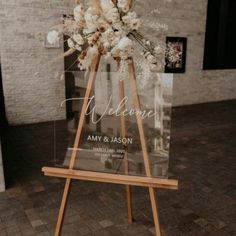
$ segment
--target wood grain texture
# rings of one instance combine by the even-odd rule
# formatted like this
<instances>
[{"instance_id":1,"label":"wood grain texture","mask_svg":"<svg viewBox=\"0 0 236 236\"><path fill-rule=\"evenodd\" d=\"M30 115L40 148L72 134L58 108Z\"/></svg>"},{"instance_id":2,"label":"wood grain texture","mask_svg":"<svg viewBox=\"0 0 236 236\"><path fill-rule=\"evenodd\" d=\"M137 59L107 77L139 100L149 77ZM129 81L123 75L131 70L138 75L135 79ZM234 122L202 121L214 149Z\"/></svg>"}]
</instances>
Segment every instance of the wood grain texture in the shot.
<instances>
[{"instance_id":1,"label":"wood grain texture","mask_svg":"<svg viewBox=\"0 0 236 236\"><path fill-rule=\"evenodd\" d=\"M82 107L81 114L79 122L75 140L73 148L72 155L70 160L69 169L73 169L75 164L77 154L80 141L84 123L86 111L89 100L90 95L94 84L98 69L100 61L100 55L94 59L90 69L88 83L86 91L85 96L84 102ZM61 232L62 226L63 221L66 207L70 188L71 180L72 179L68 176L66 180L66 182L64 190L61 204L58 217L57 223L56 225L55 236L59 236Z\"/></svg>"},{"instance_id":2,"label":"wood grain texture","mask_svg":"<svg viewBox=\"0 0 236 236\"><path fill-rule=\"evenodd\" d=\"M89 171L73 170L60 168L48 167L44 167L42 170L46 176L53 176L63 178L67 178L74 179L91 181L98 182L110 183L126 185L138 186L147 187L152 186L150 187L156 188L171 189L176 190L178 187L178 180L163 179L141 176L135 176L115 174L96 172Z\"/></svg>"},{"instance_id":3,"label":"wood grain texture","mask_svg":"<svg viewBox=\"0 0 236 236\"><path fill-rule=\"evenodd\" d=\"M126 196L127 200L128 216L128 222L131 224L133 222L132 211L132 196L131 187L128 185L126 185ZM122 102L125 97L124 80L120 80L119 83L119 91L120 101L122 104ZM127 149L125 147L124 156L124 162L125 174L128 175L129 175L129 165ZM120 120L121 118L121 130L122 138L126 138L126 126L125 119L124 115L121 115ZM126 107L124 103L121 109L123 112L126 108Z\"/></svg>"},{"instance_id":4,"label":"wood grain texture","mask_svg":"<svg viewBox=\"0 0 236 236\"><path fill-rule=\"evenodd\" d=\"M152 175L150 167L150 163L148 154L146 141L143 123L143 121L140 115L140 112L136 113L137 122L139 133L142 150L144 165L147 177L151 177ZM136 111L142 111L141 110L140 101L138 95L138 91L136 78L134 64L133 59L132 59L128 66L129 78L130 83L131 87L131 92L133 99L133 104ZM156 236L161 236L161 232L158 214L157 207L157 201L155 196L155 192L153 187L149 186L149 191L152 208L154 221L155 225Z\"/></svg>"}]
</instances>

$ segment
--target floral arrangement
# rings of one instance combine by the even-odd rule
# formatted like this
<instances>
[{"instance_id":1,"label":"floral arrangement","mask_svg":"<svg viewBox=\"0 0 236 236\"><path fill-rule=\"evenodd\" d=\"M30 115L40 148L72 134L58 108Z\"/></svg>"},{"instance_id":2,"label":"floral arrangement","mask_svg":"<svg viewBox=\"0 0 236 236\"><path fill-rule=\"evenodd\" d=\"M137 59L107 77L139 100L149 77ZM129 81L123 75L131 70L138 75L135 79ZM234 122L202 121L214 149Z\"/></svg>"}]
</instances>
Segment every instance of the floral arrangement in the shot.
<instances>
[{"instance_id":1,"label":"floral arrangement","mask_svg":"<svg viewBox=\"0 0 236 236\"><path fill-rule=\"evenodd\" d=\"M135 43L142 47L142 55L151 67L155 67L158 66L160 53L163 55L163 51L160 45L156 46L142 35L139 31L141 23L134 9L135 0L88 0L85 5L78 0L76 0L76 5L73 16L71 16L64 18L63 25L49 32L47 36L48 42L52 44L59 38L61 34L67 35L69 38L67 42L70 49L65 55L71 54L77 50L80 54L78 60L78 65L81 70L88 69L94 57L99 54L103 55L107 58L112 57L117 60L128 61L134 53Z\"/></svg>"},{"instance_id":2,"label":"floral arrangement","mask_svg":"<svg viewBox=\"0 0 236 236\"><path fill-rule=\"evenodd\" d=\"M169 42L167 43L166 52L166 56L167 62L168 60L167 66L172 66L172 64L173 64L178 67L179 65L180 67L182 55L182 50L181 45L177 42Z\"/></svg>"}]
</instances>

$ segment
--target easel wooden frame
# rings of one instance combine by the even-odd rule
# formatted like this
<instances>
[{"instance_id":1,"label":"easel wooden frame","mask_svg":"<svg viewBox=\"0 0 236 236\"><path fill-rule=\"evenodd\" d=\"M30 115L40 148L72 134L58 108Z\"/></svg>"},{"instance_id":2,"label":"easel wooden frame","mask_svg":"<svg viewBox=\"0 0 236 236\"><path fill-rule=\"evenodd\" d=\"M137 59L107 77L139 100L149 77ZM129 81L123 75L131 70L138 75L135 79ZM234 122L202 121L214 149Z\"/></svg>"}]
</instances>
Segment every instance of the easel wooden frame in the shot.
<instances>
[{"instance_id":1,"label":"easel wooden frame","mask_svg":"<svg viewBox=\"0 0 236 236\"><path fill-rule=\"evenodd\" d=\"M176 190L178 189L178 181L176 180L162 179L152 178L144 130L142 119L139 112L136 115L137 122L141 143L143 157L145 170L147 177L129 176L129 165L126 151L124 154L125 175L114 174L85 171L75 170L74 167L78 148L80 143L85 117L87 106L97 74L101 56L99 55L94 60L91 66L89 76L87 88L83 105L82 107L80 119L77 131L72 154L69 166L69 169L45 167L42 170L46 176L51 176L63 178L66 178L65 186L59 213L55 232L54 236L59 236L61 233L62 226L70 188L72 179L118 184L126 185L126 192L128 212L128 222L132 224L132 207L131 186L137 186L148 187L153 214L156 236L161 236L161 233L157 205L157 200L155 194L155 188L160 188ZM131 61L128 65L129 78L129 82L131 86L131 91L134 107L137 111L141 110L140 103L138 95L134 65L132 58ZM126 137L126 131L125 118L121 116L121 132L123 137ZM120 99L124 98L124 83L122 80L119 85L119 91Z\"/></svg>"}]
</instances>

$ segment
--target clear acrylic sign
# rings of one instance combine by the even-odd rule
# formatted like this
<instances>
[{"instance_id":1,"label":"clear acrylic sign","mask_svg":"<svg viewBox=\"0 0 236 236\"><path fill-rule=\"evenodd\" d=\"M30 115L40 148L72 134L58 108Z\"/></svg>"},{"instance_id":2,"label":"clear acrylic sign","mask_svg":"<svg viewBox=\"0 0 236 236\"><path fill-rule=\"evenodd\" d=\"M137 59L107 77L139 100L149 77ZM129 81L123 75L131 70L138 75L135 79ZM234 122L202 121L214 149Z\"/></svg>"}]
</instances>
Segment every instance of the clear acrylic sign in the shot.
<instances>
[{"instance_id":1,"label":"clear acrylic sign","mask_svg":"<svg viewBox=\"0 0 236 236\"><path fill-rule=\"evenodd\" d=\"M135 175L146 176L144 166L139 132L136 118L137 112L141 116L145 132L145 140L147 145L150 167L153 177L164 178L168 177L169 154L170 142L171 110L173 74L162 74L150 72L145 74L136 70L138 92L141 108L140 112L134 109L133 102L133 93L129 83L128 74L118 72L116 63L106 63L105 59L100 65L93 89L88 102L83 130L79 147L76 147L77 154L74 169L117 174L125 174L124 159L125 152L127 153L129 168L129 175ZM84 72L74 72L73 84L70 97L58 104L58 109L67 109L67 121L55 121L55 165L64 168L68 168L73 150L75 149L74 143L88 81ZM121 118L123 115L125 122L125 138L122 134L121 127ZM124 87L123 96L120 93L120 81L123 80Z\"/></svg>"}]
</instances>

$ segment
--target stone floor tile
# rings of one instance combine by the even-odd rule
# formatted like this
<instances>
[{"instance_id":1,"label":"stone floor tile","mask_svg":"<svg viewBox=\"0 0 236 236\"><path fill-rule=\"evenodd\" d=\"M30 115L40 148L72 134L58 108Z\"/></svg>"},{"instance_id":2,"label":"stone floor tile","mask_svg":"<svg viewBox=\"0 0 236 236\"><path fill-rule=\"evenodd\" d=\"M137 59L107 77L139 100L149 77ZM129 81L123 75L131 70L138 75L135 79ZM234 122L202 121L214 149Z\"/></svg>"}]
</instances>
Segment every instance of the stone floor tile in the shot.
<instances>
[{"instance_id":1,"label":"stone floor tile","mask_svg":"<svg viewBox=\"0 0 236 236\"><path fill-rule=\"evenodd\" d=\"M221 221L218 221L214 222L214 227L215 225L216 229L222 229L226 227L227 225L225 222Z\"/></svg>"},{"instance_id":2,"label":"stone floor tile","mask_svg":"<svg viewBox=\"0 0 236 236\"><path fill-rule=\"evenodd\" d=\"M184 216L186 216L191 214L194 212L190 209L180 209L180 213Z\"/></svg>"},{"instance_id":3,"label":"stone floor tile","mask_svg":"<svg viewBox=\"0 0 236 236\"><path fill-rule=\"evenodd\" d=\"M108 220L102 220L104 221L100 221L99 224L104 228L106 228L114 225L114 223L112 221Z\"/></svg>"},{"instance_id":4,"label":"stone floor tile","mask_svg":"<svg viewBox=\"0 0 236 236\"><path fill-rule=\"evenodd\" d=\"M186 166L181 164L182 165L177 165L176 168L180 170L183 170L187 168Z\"/></svg>"},{"instance_id":5,"label":"stone floor tile","mask_svg":"<svg viewBox=\"0 0 236 236\"><path fill-rule=\"evenodd\" d=\"M37 228L36 227L44 225L43 221L41 220L35 220L30 222L32 223L31 224L33 228Z\"/></svg>"},{"instance_id":6,"label":"stone floor tile","mask_svg":"<svg viewBox=\"0 0 236 236\"><path fill-rule=\"evenodd\" d=\"M207 193L211 193L212 191L212 189L206 186L205 185L202 189L203 192Z\"/></svg>"},{"instance_id":7,"label":"stone floor tile","mask_svg":"<svg viewBox=\"0 0 236 236\"><path fill-rule=\"evenodd\" d=\"M7 236L7 232L3 229L1 230L0 231L0 235L3 236Z\"/></svg>"},{"instance_id":8,"label":"stone floor tile","mask_svg":"<svg viewBox=\"0 0 236 236\"><path fill-rule=\"evenodd\" d=\"M209 222L205 219L203 218L199 218L194 221L197 225L198 225L202 227L205 227L208 223Z\"/></svg>"}]
</instances>

